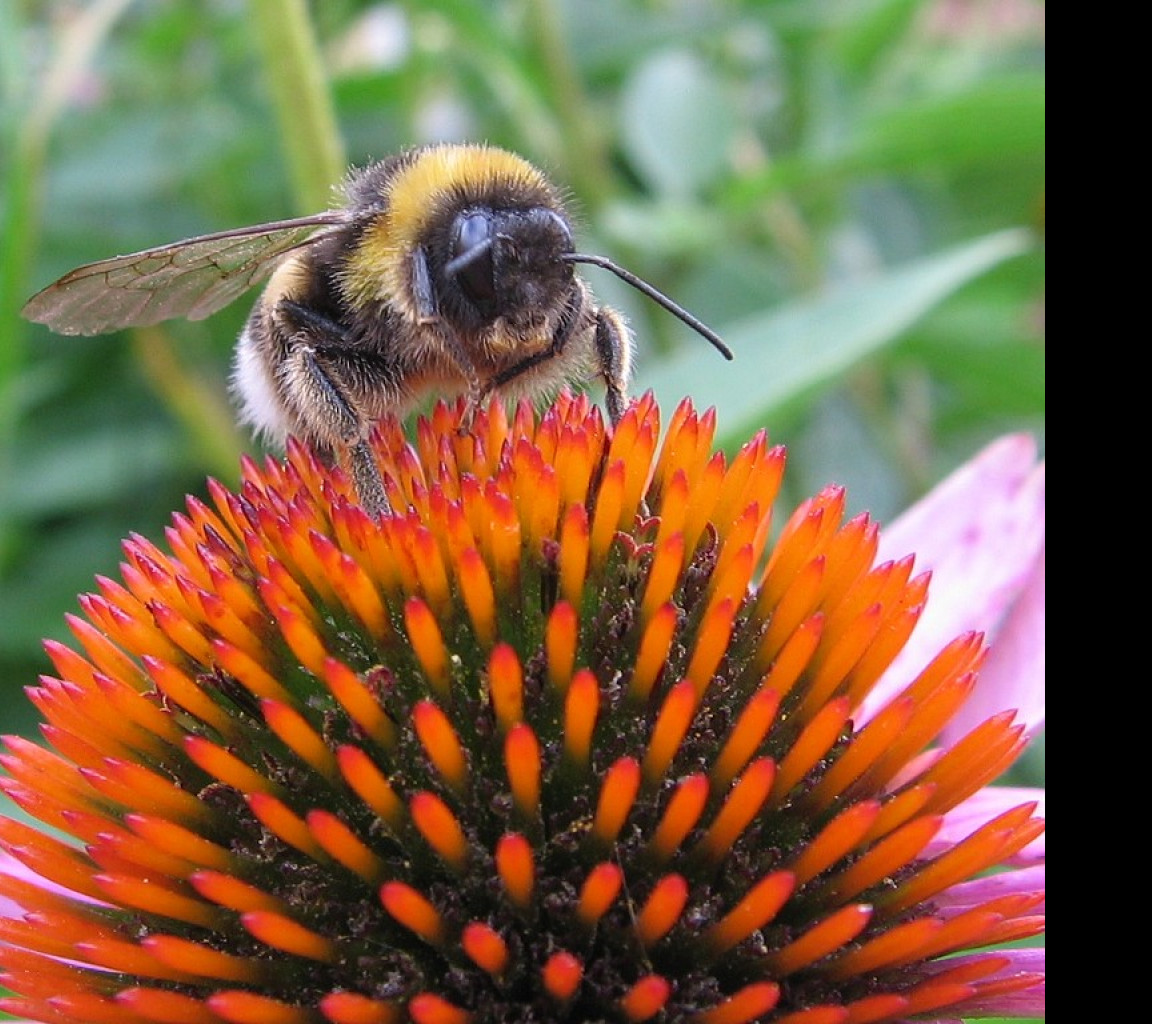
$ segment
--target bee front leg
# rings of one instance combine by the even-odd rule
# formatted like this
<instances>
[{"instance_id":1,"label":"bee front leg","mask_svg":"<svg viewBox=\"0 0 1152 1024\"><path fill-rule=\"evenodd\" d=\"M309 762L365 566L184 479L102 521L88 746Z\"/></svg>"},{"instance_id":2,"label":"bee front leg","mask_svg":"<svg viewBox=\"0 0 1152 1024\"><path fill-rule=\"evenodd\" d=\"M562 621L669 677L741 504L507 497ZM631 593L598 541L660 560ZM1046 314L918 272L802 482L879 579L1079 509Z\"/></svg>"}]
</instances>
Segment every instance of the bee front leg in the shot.
<instances>
[{"instance_id":1,"label":"bee front leg","mask_svg":"<svg viewBox=\"0 0 1152 1024\"><path fill-rule=\"evenodd\" d=\"M610 421L614 425L618 424L624 413L627 402L627 388L631 374L632 352L629 332L620 314L611 309L602 308L597 311L594 342L601 375L606 385L605 402Z\"/></svg>"},{"instance_id":2,"label":"bee front leg","mask_svg":"<svg viewBox=\"0 0 1152 1024\"><path fill-rule=\"evenodd\" d=\"M324 392L328 407L334 414L330 424L336 426L348 463L348 467L361 505L371 517L378 518L392 513L378 465L364 434L367 428L348 401L330 373L323 367L314 349L304 348L301 353L301 359L315 387Z\"/></svg>"},{"instance_id":3,"label":"bee front leg","mask_svg":"<svg viewBox=\"0 0 1152 1024\"><path fill-rule=\"evenodd\" d=\"M338 353L347 347L345 331L331 319L290 300L282 300L275 309L284 337L289 338L289 351L283 370L283 381L310 435L343 452L361 505L370 516L377 517L392 513L377 463L366 438L370 426L355 407L339 377L337 362Z\"/></svg>"},{"instance_id":4,"label":"bee front leg","mask_svg":"<svg viewBox=\"0 0 1152 1024\"><path fill-rule=\"evenodd\" d=\"M461 434L469 430L476 411L492 388L491 384L485 385L481 380L468 350L455 333L442 324L436 292L433 284L426 248L418 245L411 254L409 268L409 280L411 288L411 296L418 322L424 326L436 326L445 352L454 363L467 384L466 395L466 405L460 429Z\"/></svg>"},{"instance_id":5,"label":"bee front leg","mask_svg":"<svg viewBox=\"0 0 1152 1024\"><path fill-rule=\"evenodd\" d=\"M439 318L439 310L426 250L423 246L416 246L412 252L409 263L411 294L418 321L423 324L435 323Z\"/></svg>"}]
</instances>

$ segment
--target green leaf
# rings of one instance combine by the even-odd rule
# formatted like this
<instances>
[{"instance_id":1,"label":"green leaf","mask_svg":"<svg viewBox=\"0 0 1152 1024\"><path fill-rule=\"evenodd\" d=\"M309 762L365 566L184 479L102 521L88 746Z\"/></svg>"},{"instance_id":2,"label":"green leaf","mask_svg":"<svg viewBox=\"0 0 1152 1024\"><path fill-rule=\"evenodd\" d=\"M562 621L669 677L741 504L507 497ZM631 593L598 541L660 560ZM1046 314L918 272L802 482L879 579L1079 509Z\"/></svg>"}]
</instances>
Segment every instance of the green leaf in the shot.
<instances>
[{"instance_id":1,"label":"green leaf","mask_svg":"<svg viewBox=\"0 0 1152 1024\"><path fill-rule=\"evenodd\" d=\"M678 196L687 196L711 183L724 168L736 126L732 102L711 70L687 50L663 51L642 63L626 84L622 101L622 143L637 171L655 192Z\"/></svg>"},{"instance_id":2,"label":"green leaf","mask_svg":"<svg viewBox=\"0 0 1152 1024\"><path fill-rule=\"evenodd\" d=\"M1040 153L1045 141L1045 80L1040 74L1009 77L982 83L959 94L931 98L918 104L906 104L877 113L863 122L850 147L849 161L864 168L915 169L926 162L934 166L961 166L985 160L1000 164L1010 156Z\"/></svg>"},{"instance_id":3,"label":"green leaf","mask_svg":"<svg viewBox=\"0 0 1152 1024\"><path fill-rule=\"evenodd\" d=\"M930 170L955 170L988 165L1003 174L1006 162L1023 159L1042 165L1046 135L1045 112L1046 83L1042 73L1006 76L978 83L962 91L892 105L863 115L852 132L820 152L795 153L732 187L731 198L737 207L761 202L764 196L788 188L806 189L838 182L849 176L881 173L922 174Z\"/></svg>"},{"instance_id":4,"label":"green leaf","mask_svg":"<svg viewBox=\"0 0 1152 1024\"><path fill-rule=\"evenodd\" d=\"M721 332L736 354L736 361L728 364L704 343L689 347L642 371L642 388L652 388L664 407L670 408L689 392L698 408L715 404L721 411L725 434L735 436L777 418L790 406L832 383L867 357L897 341L910 326L945 297L998 263L1027 251L1033 238L1024 230L1015 229L989 235L889 271L877 277L843 286L822 296L743 319Z\"/></svg>"},{"instance_id":5,"label":"green leaf","mask_svg":"<svg viewBox=\"0 0 1152 1024\"><path fill-rule=\"evenodd\" d=\"M832 43L840 64L852 73L859 75L875 74L876 67L903 38L918 15L923 15L923 3L919 0L870 0L870 2L856 5L843 13L843 22L834 30Z\"/></svg>"},{"instance_id":6,"label":"green leaf","mask_svg":"<svg viewBox=\"0 0 1152 1024\"><path fill-rule=\"evenodd\" d=\"M0 588L0 620L5 624L0 633L0 658L17 660L25 664L32 663L41 649L41 639L47 635L66 642L69 635L63 612L76 610L76 594L93 590L93 572L113 573L123 536L122 527L112 516L92 516L59 526L25 551L11 577L19 583ZM147 523L139 521L142 532L149 528Z\"/></svg>"}]
</instances>

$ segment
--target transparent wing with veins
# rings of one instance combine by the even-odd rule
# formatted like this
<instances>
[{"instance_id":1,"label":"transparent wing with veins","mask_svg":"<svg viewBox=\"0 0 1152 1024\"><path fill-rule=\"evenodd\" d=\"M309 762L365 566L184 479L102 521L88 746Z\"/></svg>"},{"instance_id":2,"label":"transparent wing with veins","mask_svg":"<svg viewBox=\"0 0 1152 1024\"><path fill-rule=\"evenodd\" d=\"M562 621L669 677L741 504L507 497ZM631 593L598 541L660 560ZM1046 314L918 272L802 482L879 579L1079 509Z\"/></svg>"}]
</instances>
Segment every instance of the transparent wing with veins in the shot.
<instances>
[{"instance_id":1,"label":"transparent wing with veins","mask_svg":"<svg viewBox=\"0 0 1152 1024\"><path fill-rule=\"evenodd\" d=\"M61 334L93 335L127 327L147 326L171 318L202 319L219 310L268 277L283 256L324 236L317 228L347 223L347 215L340 211L329 211L310 216L214 233L88 264L73 270L32 297L21 311L27 319L46 325Z\"/></svg>"}]
</instances>

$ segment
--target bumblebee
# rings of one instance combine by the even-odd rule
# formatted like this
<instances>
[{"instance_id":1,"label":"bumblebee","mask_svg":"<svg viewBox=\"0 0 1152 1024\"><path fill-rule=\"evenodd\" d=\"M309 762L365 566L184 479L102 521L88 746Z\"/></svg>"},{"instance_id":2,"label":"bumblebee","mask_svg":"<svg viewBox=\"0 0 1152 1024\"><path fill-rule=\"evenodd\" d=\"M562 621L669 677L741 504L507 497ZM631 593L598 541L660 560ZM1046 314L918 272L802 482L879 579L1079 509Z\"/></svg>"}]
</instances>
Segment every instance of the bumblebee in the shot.
<instances>
[{"instance_id":1,"label":"bumblebee","mask_svg":"<svg viewBox=\"0 0 1152 1024\"><path fill-rule=\"evenodd\" d=\"M373 516L390 512L379 470L367 441L373 423L387 412L402 416L425 397L464 394L471 411L494 392L510 399L553 392L566 383L599 375L606 385L606 412L614 425L623 414L632 367L632 339L620 313L597 304L575 265L594 264L615 273L698 331L731 360L733 354L713 331L647 283L603 257L575 252L571 222L560 193L536 167L510 152L484 145L442 144L419 147L348 173L340 206L315 215L210 234L81 266L30 298L23 315L64 334L94 334L181 317L197 321L212 314L264 279L268 280L237 343L232 380L244 422L275 443L293 433L350 470L362 505Z\"/></svg>"}]
</instances>

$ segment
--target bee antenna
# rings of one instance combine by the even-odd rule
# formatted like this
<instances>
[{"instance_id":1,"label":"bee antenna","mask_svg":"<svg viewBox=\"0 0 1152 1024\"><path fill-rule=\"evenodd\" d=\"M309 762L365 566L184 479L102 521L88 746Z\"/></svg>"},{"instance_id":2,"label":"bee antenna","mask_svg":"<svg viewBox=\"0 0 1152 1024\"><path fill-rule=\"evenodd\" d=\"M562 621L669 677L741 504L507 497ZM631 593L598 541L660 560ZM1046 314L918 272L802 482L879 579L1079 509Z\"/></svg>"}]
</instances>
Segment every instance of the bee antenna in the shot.
<instances>
[{"instance_id":1,"label":"bee antenna","mask_svg":"<svg viewBox=\"0 0 1152 1024\"><path fill-rule=\"evenodd\" d=\"M467 249L460 255L448 262L445 266L445 274L450 277L455 276L489 252L493 246L493 239L489 237Z\"/></svg>"},{"instance_id":2,"label":"bee antenna","mask_svg":"<svg viewBox=\"0 0 1152 1024\"><path fill-rule=\"evenodd\" d=\"M646 281L603 256L577 253L565 253L560 258L566 262L590 264L608 270L675 316L707 340L728 360L734 359L734 353L712 329Z\"/></svg>"}]
</instances>

